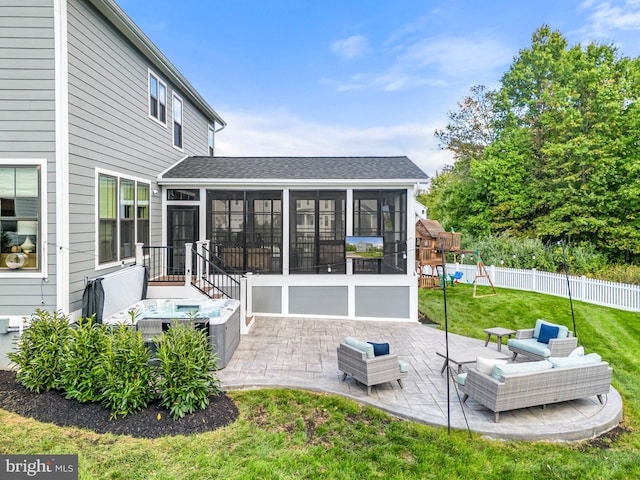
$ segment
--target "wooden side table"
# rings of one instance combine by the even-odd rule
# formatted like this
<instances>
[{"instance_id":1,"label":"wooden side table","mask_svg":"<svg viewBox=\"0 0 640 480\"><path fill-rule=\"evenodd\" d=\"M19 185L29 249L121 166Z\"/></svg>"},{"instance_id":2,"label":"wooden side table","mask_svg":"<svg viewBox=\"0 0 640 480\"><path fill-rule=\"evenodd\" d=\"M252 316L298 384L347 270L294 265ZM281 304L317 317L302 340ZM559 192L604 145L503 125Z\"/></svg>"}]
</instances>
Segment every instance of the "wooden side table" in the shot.
<instances>
[{"instance_id":1,"label":"wooden side table","mask_svg":"<svg viewBox=\"0 0 640 480\"><path fill-rule=\"evenodd\" d=\"M516 334L515 330L499 327L489 328L483 330L487 335L485 342L485 347L487 346L493 334L497 337L497 350L501 352L502 341L502 337L510 338L511 336Z\"/></svg>"}]
</instances>

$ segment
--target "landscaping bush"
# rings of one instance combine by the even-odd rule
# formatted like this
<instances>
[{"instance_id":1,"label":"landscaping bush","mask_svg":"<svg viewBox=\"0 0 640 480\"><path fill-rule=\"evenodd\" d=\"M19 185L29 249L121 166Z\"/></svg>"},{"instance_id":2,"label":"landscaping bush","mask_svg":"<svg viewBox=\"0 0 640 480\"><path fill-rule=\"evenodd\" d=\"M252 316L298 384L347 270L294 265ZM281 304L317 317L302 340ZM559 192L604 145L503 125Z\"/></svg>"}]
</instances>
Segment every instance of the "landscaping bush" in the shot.
<instances>
[{"instance_id":1,"label":"landscaping bush","mask_svg":"<svg viewBox=\"0 0 640 480\"><path fill-rule=\"evenodd\" d=\"M489 236L478 239L467 236L462 237L462 249L478 252L485 265L495 265L499 267L525 269L535 268L542 271L561 273L564 272L564 260L562 245L556 243L544 244L540 239L518 238L505 234L497 236ZM599 278L607 264L607 257L596 251L592 244L585 243L565 245L565 254L570 275L585 275ZM473 263L477 260L476 255L466 255L465 261ZM450 253L451 261L460 261L459 255L454 258Z\"/></svg>"},{"instance_id":2,"label":"landscaping bush","mask_svg":"<svg viewBox=\"0 0 640 480\"><path fill-rule=\"evenodd\" d=\"M60 313L37 310L29 327L24 330L16 352L9 353L9 357L18 367L17 378L26 388L37 393L54 388L64 390L67 397L82 402L100 402L111 411L112 419L142 410L155 398L159 398L161 405L167 408L176 420L198 409L204 409L209 403L209 396L219 394L220 382L214 372L217 368L217 357L212 351L206 331L196 330L193 322L186 325L175 324L155 342L159 367L154 368L149 365L151 353L144 343L140 333L126 324L111 327L95 323L94 318L80 318L75 328L70 326L68 318Z\"/></svg>"},{"instance_id":3,"label":"landscaping bush","mask_svg":"<svg viewBox=\"0 0 640 480\"><path fill-rule=\"evenodd\" d=\"M112 418L136 412L147 406L154 397L153 373L149 365L150 351L144 344L140 333L124 324L120 324L111 330L104 350L100 358L101 368L97 368L97 379L101 385L101 402L112 411Z\"/></svg>"},{"instance_id":4,"label":"landscaping bush","mask_svg":"<svg viewBox=\"0 0 640 480\"><path fill-rule=\"evenodd\" d=\"M29 390L38 393L52 389L62 388L62 373L64 369L64 363L71 336L70 332L69 319L60 312L49 312L37 309L31 320L29 327L25 329L18 344L18 350L8 354L9 359L17 365L18 369L16 376L18 381Z\"/></svg>"},{"instance_id":5,"label":"landscaping bush","mask_svg":"<svg viewBox=\"0 0 640 480\"><path fill-rule=\"evenodd\" d=\"M161 405L169 409L171 414L175 419L184 417L188 413L192 413L197 409L205 409L209 402L208 396L219 393L219 380L212 371L217 370L217 359L210 346L206 331L196 329L193 322L189 324L175 323L164 333L160 339L155 340L157 358L159 361L157 387Z\"/></svg>"},{"instance_id":6,"label":"landscaping bush","mask_svg":"<svg viewBox=\"0 0 640 480\"><path fill-rule=\"evenodd\" d=\"M71 339L65 361L65 366L62 376L62 384L68 398L72 398L82 403L100 401L101 395L100 375L103 367L102 360L109 339L107 330L104 325L94 323L94 317L89 318L80 318L76 328L71 328Z\"/></svg>"}]
</instances>

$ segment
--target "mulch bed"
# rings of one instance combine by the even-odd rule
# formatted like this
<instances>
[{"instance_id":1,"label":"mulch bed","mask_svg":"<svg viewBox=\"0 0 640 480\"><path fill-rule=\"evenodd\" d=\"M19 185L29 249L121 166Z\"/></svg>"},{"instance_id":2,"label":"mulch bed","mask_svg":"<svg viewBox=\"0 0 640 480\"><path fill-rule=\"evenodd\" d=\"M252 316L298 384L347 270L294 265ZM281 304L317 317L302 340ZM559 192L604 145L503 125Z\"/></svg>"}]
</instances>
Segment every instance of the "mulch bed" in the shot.
<instances>
[{"instance_id":1,"label":"mulch bed","mask_svg":"<svg viewBox=\"0 0 640 480\"><path fill-rule=\"evenodd\" d=\"M230 398L223 393L216 397L211 397L210 402L206 409L197 411L175 421L167 409L154 402L140 412L111 420L110 411L99 404L93 403L82 404L74 400L66 399L63 393L58 391L51 391L38 394L30 392L16 381L15 371L0 370L0 408L41 422L50 423L63 427L76 427L93 431L97 433L111 433L117 435L127 435L140 438L156 438L164 436L189 435L215 430L230 424L238 418L238 409Z\"/></svg>"}]
</instances>

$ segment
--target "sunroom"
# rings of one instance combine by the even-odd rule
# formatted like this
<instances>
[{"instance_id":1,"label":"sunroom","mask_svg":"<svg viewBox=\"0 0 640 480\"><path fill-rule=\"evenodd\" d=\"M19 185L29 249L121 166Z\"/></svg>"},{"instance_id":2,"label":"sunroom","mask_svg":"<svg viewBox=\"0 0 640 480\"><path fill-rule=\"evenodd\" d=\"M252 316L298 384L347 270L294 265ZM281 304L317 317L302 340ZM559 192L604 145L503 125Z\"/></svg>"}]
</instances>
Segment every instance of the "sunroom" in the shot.
<instances>
[{"instance_id":1,"label":"sunroom","mask_svg":"<svg viewBox=\"0 0 640 480\"><path fill-rule=\"evenodd\" d=\"M413 245L415 217L414 198L417 185L428 178L408 157L187 157L160 175L157 181L162 188L165 245L174 250L168 264L178 273L185 268L184 244L206 245L205 251L225 267L246 277L247 315L334 317L358 319L417 320L417 283Z\"/></svg>"}]
</instances>

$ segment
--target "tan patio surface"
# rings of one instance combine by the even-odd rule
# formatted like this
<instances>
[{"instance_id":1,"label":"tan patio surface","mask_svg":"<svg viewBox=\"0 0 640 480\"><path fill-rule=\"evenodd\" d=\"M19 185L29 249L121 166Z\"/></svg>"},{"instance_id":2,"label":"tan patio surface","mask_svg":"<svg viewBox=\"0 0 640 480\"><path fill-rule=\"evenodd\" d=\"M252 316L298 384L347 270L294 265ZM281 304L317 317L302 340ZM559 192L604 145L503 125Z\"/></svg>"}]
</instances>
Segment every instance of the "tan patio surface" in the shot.
<instances>
[{"instance_id":1,"label":"tan patio surface","mask_svg":"<svg viewBox=\"0 0 640 480\"><path fill-rule=\"evenodd\" d=\"M471 399L461 405L455 385L450 376L439 374L444 361L435 352L445 350L445 331L417 323L298 318L256 317L249 334L241 336L240 343L228 365L218 373L224 390L264 387L283 387L338 394L384 410L395 416L427 424L446 427L448 423L447 380L450 392L450 423L452 428L466 430L465 414L470 429L491 438L505 439L561 441L576 441L595 437L615 427L622 419L622 402L619 393L612 387L603 404L595 397L549 405L544 409L538 407L502 412L499 423L494 423L494 413ZM390 343L391 352L398 354L400 359L410 364L409 376L403 380L403 389L395 382L374 386L369 397L365 387L348 376L346 381L341 381L342 373L338 371L336 348L346 335L366 341ZM484 339L474 339L449 333L449 349L484 347ZM495 342L489 342L489 348L497 349Z\"/></svg>"}]
</instances>

